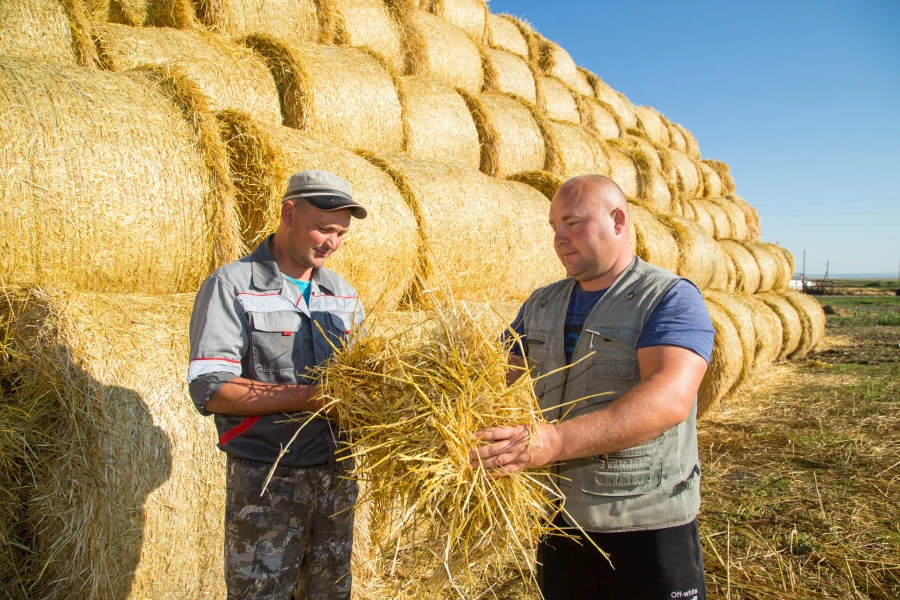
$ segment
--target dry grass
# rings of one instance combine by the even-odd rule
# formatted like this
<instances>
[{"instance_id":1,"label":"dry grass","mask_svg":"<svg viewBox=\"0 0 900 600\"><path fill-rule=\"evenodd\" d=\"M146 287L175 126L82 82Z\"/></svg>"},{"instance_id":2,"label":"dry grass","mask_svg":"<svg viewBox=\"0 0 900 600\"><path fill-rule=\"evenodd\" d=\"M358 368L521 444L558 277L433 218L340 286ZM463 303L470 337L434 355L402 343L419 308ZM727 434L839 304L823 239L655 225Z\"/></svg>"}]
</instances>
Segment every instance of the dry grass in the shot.
<instances>
[{"instance_id":1,"label":"dry grass","mask_svg":"<svg viewBox=\"0 0 900 600\"><path fill-rule=\"evenodd\" d=\"M663 172L668 180L677 188L677 194L679 198L690 199L702 196L704 182L696 162L689 158L685 153L673 148L660 148L659 153Z\"/></svg>"},{"instance_id":2,"label":"dry grass","mask_svg":"<svg viewBox=\"0 0 900 600\"><path fill-rule=\"evenodd\" d=\"M366 155L393 179L416 215L422 238L419 275L425 286L439 296L450 294L457 298L500 299L524 299L537 287L561 278L563 273L552 244L552 232L547 224L548 202L541 193L524 184L496 179L460 165L430 161L416 161L403 154Z\"/></svg>"},{"instance_id":3,"label":"dry grass","mask_svg":"<svg viewBox=\"0 0 900 600\"><path fill-rule=\"evenodd\" d=\"M224 460L215 448L216 435L212 422L197 415L187 394L187 327L194 294L160 297L43 292L20 287L4 290L0 306L0 379L6 396L5 411L14 410L12 428L20 439L15 448L24 532L18 541L25 548L9 595L14 598L72 598L98 600L105 598L222 598L222 520L224 496Z\"/></svg>"},{"instance_id":4,"label":"dry grass","mask_svg":"<svg viewBox=\"0 0 900 600\"><path fill-rule=\"evenodd\" d=\"M402 107L393 74L379 58L362 50L354 48L338 48L296 41L284 42L263 35L253 35L241 40L267 63L278 87L284 124L349 149L372 151L400 151L403 145Z\"/></svg>"},{"instance_id":5,"label":"dry grass","mask_svg":"<svg viewBox=\"0 0 900 600\"><path fill-rule=\"evenodd\" d=\"M281 198L291 174L306 169L320 169L333 172L350 182L354 197L370 212L366 219L354 221L340 249L328 262L328 266L347 279L357 290L368 308L392 309L408 291L419 262L420 239L414 214L391 179L364 159L349 151L309 137L289 128L262 124L239 112L218 113L228 150L231 171L238 193L238 203L246 245L253 248L280 223Z\"/></svg>"},{"instance_id":6,"label":"dry grass","mask_svg":"<svg viewBox=\"0 0 900 600\"><path fill-rule=\"evenodd\" d=\"M146 65L177 65L189 79L196 83L206 97L212 110L235 109L254 115L259 120L281 125L282 120L279 96L274 79L264 63L249 50L209 33L150 27L130 27L122 25L106 24L99 27L99 37L106 59L113 70L122 71Z\"/></svg>"},{"instance_id":7,"label":"dry grass","mask_svg":"<svg viewBox=\"0 0 900 600\"><path fill-rule=\"evenodd\" d=\"M6 281L61 282L75 289L159 293L194 290L213 269L242 255L225 155L202 93L177 70L145 70L126 75L56 67L33 61L8 57L0 61L0 106L6 120L0 134L4 151L0 157L5 178L0 193L0 272Z\"/></svg>"},{"instance_id":8,"label":"dry grass","mask_svg":"<svg viewBox=\"0 0 900 600\"><path fill-rule=\"evenodd\" d=\"M78 64L74 37L69 16L63 4L57 0L4 0L0 5L0 54L31 58L73 67Z\"/></svg>"},{"instance_id":9,"label":"dry grass","mask_svg":"<svg viewBox=\"0 0 900 600\"><path fill-rule=\"evenodd\" d=\"M832 365L825 355L808 366L795 363L779 366L700 426L699 442L704 475L700 521L710 599L755 600L850 598L887 600L900 597L900 531L897 519L900 443L896 434L900 426L900 411L896 400L900 395L898 363L884 367ZM860 359L867 354L864 346L858 349Z\"/></svg>"},{"instance_id":10,"label":"dry grass","mask_svg":"<svg viewBox=\"0 0 900 600\"><path fill-rule=\"evenodd\" d=\"M307 41L318 42L322 34L316 0L268 0L264 2L257 0L193 0L196 5L197 19L206 27L216 32L225 34L229 37L236 38L253 35L270 36L279 39L295 42ZM167 0L161 4L178 3L173 0Z\"/></svg>"},{"instance_id":11,"label":"dry grass","mask_svg":"<svg viewBox=\"0 0 900 600\"><path fill-rule=\"evenodd\" d=\"M548 469L527 470L493 481L484 470L470 468L468 454L475 443L474 431L502 424L534 424L542 419L529 377L524 377L511 387L506 387L507 351L497 336L507 322L485 306L473 314L467 305L437 306L430 319L406 330L358 339L351 347L341 349L322 370L321 387L324 397L341 402L340 421L348 443L338 456L356 461L352 474L364 485L358 505L368 512L364 539L372 545L359 551L354 583L358 597L440 598L445 596L478 597L517 571L523 578L533 577L537 544L552 528L553 500L560 495Z\"/></svg>"},{"instance_id":12,"label":"dry grass","mask_svg":"<svg viewBox=\"0 0 900 600\"><path fill-rule=\"evenodd\" d=\"M431 159L458 163L477 169L481 163L481 149L478 132L467 104L460 94L450 86L435 79L420 77L401 77L398 87L403 108L404 144L403 151L414 158Z\"/></svg>"},{"instance_id":13,"label":"dry grass","mask_svg":"<svg viewBox=\"0 0 900 600\"><path fill-rule=\"evenodd\" d=\"M550 201L563 183L566 180L548 171L524 171L508 176L507 179L523 183L532 187L539 191Z\"/></svg>"}]
</instances>

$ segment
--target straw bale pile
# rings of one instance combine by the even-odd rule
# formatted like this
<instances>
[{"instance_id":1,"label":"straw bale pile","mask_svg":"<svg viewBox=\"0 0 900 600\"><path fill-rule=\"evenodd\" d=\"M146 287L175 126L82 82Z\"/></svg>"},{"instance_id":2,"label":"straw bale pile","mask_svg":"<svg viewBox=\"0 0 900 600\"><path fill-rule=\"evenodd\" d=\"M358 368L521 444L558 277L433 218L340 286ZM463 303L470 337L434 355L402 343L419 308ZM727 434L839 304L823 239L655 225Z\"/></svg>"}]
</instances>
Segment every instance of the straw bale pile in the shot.
<instances>
[{"instance_id":1,"label":"straw bale pile","mask_svg":"<svg viewBox=\"0 0 900 600\"><path fill-rule=\"evenodd\" d=\"M338 48L303 42L285 42L261 35L251 35L241 41L265 61L275 79L280 95L284 124L347 148L371 151L393 151L402 149L403 131L401 103L393 77L380 60L365 51L354 48Z\"/></svg>"},{"instance_id":2,"label":"straw bale pile","mask_svg":"<svg viewBox=\"0 0 900 600\"><path fill-rule=\"evenodd\" d=\"M732 194L735 190L735 186L734 181L731 175L729 166L725 163L720 161L709 159L705 159L701 161L701 163L708 166L714 170L719 177L722 187L722 194Z\"/></svg>"},{"instance_id":3,"label":"straw bale pile","mask_svg":"<svg viewBox=\"0 0 900 600\"><path fill-rule=\"evenodd\" d=\"M498 341L498 330L507 322L485 307L474 313L463 303L454 308L439 306L436 314L404 333L362 337L350 349L342 349L322 371L321 386L325 399L341 401L341 423L349 442L344 456L355 456L353 475L364 483L359 505L368 510L368 530L362 540L371 542L366 564L356 565L354 583L359 597L480 597L490 588L507 579L512 565L523 577L533 576L537 543L543 535L553 531L550 521L558 511L550 504L559 493L547 469L527 470L493 481L484 470L470 468L468 456L475 430L502 424L533 424L540 418L530 379L524 376L513 387L506 388L507 348Z\"/></svg>"},{"instance_id":4,"label":"straw bale pile","mask_svg":"<svg viewBox=\"0 0 900 600\"><path fill-rule=\"evenodd\" d=\"M573 91L562 81L554 77L538 75L535 79L537 94L537 105L546 117L553 120L564 121L576 124L581 124L581 118Z\"/></svg>"},{"instance_id":5,"label":"straw bale pile","mask_svg":"<svg viewBox=\"0 0 900 600\"><path fill-rule=\"evenodd\" d=\"M596 75L588 71L583 70L594 91L594 96L600 101L606 104L618 118L625 129L632 129L637 127L637 115L634 107L628 99L621 93L611 87Z\"/></svg>"},{"instance_id":6,"label":"straw bale pile","mask_svg":"<svg viewBox=\"0 0 900 600\"><path fill-rule=\"evenodd\" d=\"M754 295L737 293L733 295L749 306L752 314L756 336L756 346L754 364L754 368L757 372L761 372L776 360L781 351L783 334L781 320L768 306Z\"/></svg>"},{"instance_id":7,"label":"straw bale pile","mask_svg":"<svg viewBox=\"0 0 900 600\"><path fill-rule=\"evenodd\" d=\"M672 126L678 129L681 133L685 140L686 148L686 154L694 160L701 160L702 156L696 139L690 131L679 124L672 123Z\"/></svg>"},{"instance_id":8,"label":"straw bale pile","mask_svg":"<svg viewBox=\"0 0 900 600\"><path fill-rule=\"evenodd\" d=\"M740 203L734 201L733 199L724 197L712 197L701 200L701 202L706 208L711 203L718 206L724 212L728 222L728 236L732 239L751 239L750 228L747 221L747 215Z\"/></svg>"},{"instance_id":9,"label":"straw bale pile","mask_svg":"<svg viewBox=\"0 0 900 600\"><path fill-rule=\"evenodd\" d=\"M662 166L662 171L666 178L677 190L680 198L690 199L700 197L704 188L704 182L696 162L691 159L684 153L674 148L659 148L658 152Z\"/></svg>"},{"instance_id":10,"label":"straw bale pile","mask_svg":"<svg viewBox=\"0 0 900 600\"><path fill-rule=\"evenodd\" d=\"M476 169L480 167L481 151L478 132L465 100L451 86L434 79L418 77L404 77L399 80L398 88L403 107L404 143L404 152L415 158L434 159L440 161L456 162Z\"/></svg>"},{"instance_id":11,"label":"straw bale pile","mask_svg":"<svg viewBox=\"0 0 900 600\"><path fill-rule=\"evenodd\" d=\"M482 60L480 51L475 43L462 29L447 21L421 10L402 10L397 13L405 33L404 46L406 51L405 60L405 74L412 75L430 76L473 94L481 92L484 84Z\"/></svg>"},{"instance_id":12,"label":"straw bale pile","mask_svg":"<svg viewBox=\"0 0 900 600\"><path fill-rule=\"evenodd\" d=\"M136 72L129 75L66 68L6 56L0 60L0 111L4 116L4 127L0 129L0 172L5 173L0 195L0 276L6 281L61 282L75 289L160 293L194 290L214 268L241 255L243 249L238 233L224 153L198 92L173 73Z\"/></svg>"},{"instance_id":13,"label":"straw bale pile","mask_svg":"<svg viewBox=\"0 0 900 600\"><path fill-rule=\"evenodd\" d=\"M404 60L401 28L382 0L318 0L317 4L321 22L323 23L321 41L326 44L345 45L367 49L382 59L395 70L402 71L404 67Z\"/></svg>"},{"instance_id":14,"label":"straw bale pile","mask_svg":"<svg viewBox=\"0 0 900 600\"><path fill-rule=\"evenodd\" d=\"M584 75L580 74L574 61L566 50L554 42L535 34L539 54L537 64L544 73L561 81L581 95L593 95L594 91L592 86Z\"/></svg>"},{"instance_id":15,"label":"straw bale pile","mask_svg":"<svg viewBox=\"0 0 900 600\"><path fill-rule=\"evenodd\" d=\"M516 96L532 103L537 103L537 95L534 74L526 60L510 52L498 49L486 48L484 52L484 91L504 93Z\"/></svg>"},{"instance_id":16,"label":"straw bale pile","mask_svg":"<svg viewBox=\"0 0 900 600\"><path fill-rule=\"evenodd\" d=\"M716 270L722 268L718 258L718 249L715 241L709 236L695 223L689 219L681 217L658 217L661 221L669 227L679 248L677 267L675 271L678 275L689 279L702 290L710 288L716 274ZM721 286L721 278L717 281Z\"/></svg>"},{"instance_id":17,"label":"straw bale pile","mask_svg":"<svg viewBox=\"0 0 900 600\"><path fill-rule=\"evenodd\" d=\"M719 204L708 199L697 198L691 201L697 222L701 224L711 235L717 239L721 239L732 238L732 220L729 216L728 210Z\"/></svg>"},{"instance_id":18,"label":"straw bale pile","mask_svg":"<svg viewBox=\"0 0 900 600\"><path fill-rule=\"evenodd\" d=\"M238 38L251 35L263 35L285 40L319 42L322 33L316 0L230 0L224 1L202 0L193 0L199 21L208 28L232 38ZM187 2L187 0L166 0L162 3L172 3ZM185 26L161 23L172 26Z\"/></svg>"},{"instance_id":19,"label":"straw bale pile","mask_svg":"<svg viewBox=\"0 0 900 600\"><path fill-rule=\"evenodd\" d=\"M635 203L629 203L629 212L634 223L636 234L636 254L647 262L675 273L678 269L680 252L678 244L668 223L661 220L651 211Z\"/></svg>"},{"instance_id":20,"label":"straw bale pile","mask_svg":"<svg viewBox=\"0 0 900 600\"><path fill-rule=\"evenodd\" d=\"M408 290L417 266L420 242L415 216L390 178L359 156L286 127L266 125L236 112L219 113L228 150L230 169L235 182L244 237L247 247L253 248L280 223L281 197L291 174L304 169L324 169L335 173L350 182L355 198L370 211L366 219L354 221L339 251L329 259L328 266L352 283L370 309L378 302L378 309L392 310Z\"/></svg>"},{"instance_id":21,"label":"straw bale pile","mask_svg":"<svg viewBox=\"0 0 900 600\"><path fill-rule=\"evenodd\" d=\"M627 197L635 198L639 196L641 190L640 175L635 163L625 147L616 140L611 140L606 142L606 151L609 167L609 171L603 174L615 181L619 186Z\"/></svg>"},{"instance_id":22,"label":"straw bale pile","mask_svg":"<svg viewBox=\"0 0 900 600\"><path fill-rule=\"evenodd\" d=\"M724 186L717 172L710 166L702 161L696 163L697 169L701 175L701 180L702 197L709 198L721 197L724 192Z\"/></svg>"},{"instance_id":23,"label":"straw bale pile","mask_svg":"<svg viewBox=\"0 0 900 600\"><path fill-rule=\"evenodd\" d=\"M480 43L484 40L488 10L484 0L424 0L422 3L424 8L430 12L448 21L466 32L474 42Z\"/></svg>"},{"instance_id":24,"label":"straw bale pile","mask_svg":"<svg viewBox=\"0 0 900 600\"><path fill-rule=\"evenodd\" d=\"M626 194L635 196L658 212L668 214L674 212L673 198L672 191L663 174L658 168L659 160L654 148L645 148L636 138L631 136L625 140L608 140L607 147L615 147L619 149L626 155L633 165L636 186L632 195L630 177L627 181L628 191L623 187ZM610 173L615 173L618 169L611 169ZM610 158L610 165L613 166L614 160ZM616 178L610 175L615 181L620 182Z\"/></svg>"},{"instance_id":25,"label":"straw bale pile","mask_svg":"<svg viewBox=\"0 0 900 600\"><path fill-rule=\"evenodd\" d=\"M512 16L489 13L487 17L486 26L487 43L490 47L507 51L526 59L529 59L529 48L527 40Z\"/></svg>"},{"instance_id":26,"label":"straw bale pile","mask_svg":"<svg viewBox=\"0 0 900 600\"><path fill-rule=\"evenodd\" d=\"M635 106L634 108L636 115L638 128L652 142L664 148L670 146L669 128L665 119L656 109L648 106Z\"/></svg>"},{"instance_id":27,"label":"straw bale pile","mask_svg":"<svg viewBox=\"0 0 900 600\"><path fill-rule=\"evenodd\" d=\"M549 200L551 200L559 188L565 181L565 179L546 171L524 171L507 176L507 179L523 183L532 187L539 191Z\"/></svg>"},{"instance_id":28,"label":"straw bale pile","mask_svg":"<svg viewBox=\"0 0 900 600\"><path fill-rule=\"evenodd\" d=\"M734 194L729 194L724 196L732 202L743 211L748 232L749 237L748 239L756 241L760 240L761 230L761 225L759 216L755 208L754 208L742 198Z\"/></svg>"},{"instance_id":29,"label":"straw bale pile","mask_svg":"<svg viewBox=\"0 0 900 600\"><path fill-rule=\"evenodd\" d=\"M624 133L624 125L622 125L618 117L608 105L590 97L584 96L578 98L578 107L581 119L583 125L595 131L603 139L616 139L621 137Z\"/></svg>"},{"instance_id":30,"label":"straw bale pile","mask_svg":"<svg viewBox=\"0 0 900 600\"><path fill-rule=\"evenodd\" d=\"M547 124L535 107L508 95L491 93L475 96L464 94L477 129L481 146L481 170L486 174L499 177L522 171L545 170L558 171L558 156L547 133Z\"/></svg>"},{"instance_id":31,"label":"straw bale pile","mask_svg":"<svg viewBox=\"0 0 900 600\"><path fill-rule=\"evenodd\" d=\"M756 294L760 289L760 284L761 278L760 267L755 258L745 244L739 241L727 239L717 241L721 248L726 252L735 268L736 272L736 281L735 290L749 294Z\"/></svg>"},{"instance_id":32,"label":"straw bale pile","mask_svg":"<svg viewBox=\"0 0 900 600\"><path fill-rule=\"evenodd\" d=\"M0 54L32 58L74 67L78 64L76 45L76 33L72 28L78 24L71 22L65 4L59 0L4 0L0 5ZM69 1L68 6L77 6L78 3Z\"/></svg>"},{"instance_id":33,"label":"straw bale pile","mask_svg":"<svg viewBox=\"0 0 900 600\"><path fill-rule=\"evenodd\" d=\"M779 319L782 326L782 334L781 347L776 360L783 360L787 358L792 358L794 354L801 346L804 330L800 316L792 303L782 294L770 292L757 294L754 297L766 304Z\"/></svg>"},{"instance_id":34,"label":"straw bale pile","mask_svg":"<svg viewBox=\"0 0 900 600\"><path fill-rule=\"evenodd\" d=\"M559 154L560 168L559 173L566 177L573 177L577 175L608 172L609 167L604 146L597 136L588 129L571 124L550 121L549 130Z\"/></svg>"},{"instance_id":35,"label":"straw bale pile","mask_svg":"<svg viewBox=\"0 0 900 600\"><path fill-rule=\"evenodd\" d=\"M706 304L715 330L715 342L709 366L698 391L698 418L715 411L721 400L729 394L741 376L744 366L742 339L728 313L716 303L707 300Z\"/></svg>"},{"instance_id":36,"label":"straw bale pile","mask_svg":"<svg viewBox=\"0 0 900 600\"><path fill-rule=\"evenodd\" d=\"M235 109L256 115L260 119L273 124L281 124L282 120L278 91L273 78L266 65L249 50L213 34L152 27L134 27L112 24L100 25L98 31L108 64L113 70L120 71L136 68L143 65L177 64L187 77L196 83L209 100L212 110Z\"/></svg>"},{"instance_id":37,"label":"straw bale pile","mask_svg":"<svg viewBox=\"0 0 900 600\"><path fill-rule=\"evenodd\" d=\"M803 358L817 345L824 334L826 322L824 310L817 300L807 295L791 290L782 290L781 294L792 306L798 314L802 328L801 340L791 358Z\"/></svg>"},{"instance_id":38,"label":"straw bale pile","mask_svg":"<svg viewBox=\"0 0 900 600\"><path fill-rule=\"evenodd\" d=\"M687 142L683 133L682 134L683 129L667 119L665 121L669 137L669 145L673 148L685 153L687 152Z\"/></svg>"},{"instance_id":39,"label":"straw bale pile","mask_svg":"<svg viewBox=\"0 0 900 600\"><path fill-rule=\"evenodd\" d=\"M740 369L739 374L732 388L726 395L734 394L751 379L756 362L756 353L757 341L756 322L753 315L754 309L749 303L743 302L738 294L708 290L703 294L708 303L713 303L723 310L731 320L738 335L740 344L737 350L740 354Z\"/></svg>"},{"instance_id":40,"label":"straw bale pile","mask_svg":"<svg viewBox=\"0 0 900 600\"><path fill-rule=\"evenodd\" d=\"M0 306L1 321L13 315L0 357L0 375L14 405L33 420L14 425L27 436L33 431L53 432L31 441L32 452L19 455L29 474L29 498L24 510L32 538L28 579L18 583L33 586L27 597L104 598L224 598L222 570L224 459L215 449L216 433L212 422L197 415L187 394L187 330L193 294L160 297L75 293L67 288L62 294L17 288L8 290Z\"/></svg>"},{"instance_id":41,"label":"straw bale pile","mask_svg":"<svg viewBox=\"0 0 900 600\"><path fill-rule=\"evenodd\" d=\"M422 238L420 277L425 288L462 298L495 299L524 299L537 287L563 277L562 269L553 249L552 232L547 225L547 200L541 193L524 184L496 179L460 165L430 161L415 161L401 153L366 156L392 177L416 215Z\"/></svg>"}]
</instances>

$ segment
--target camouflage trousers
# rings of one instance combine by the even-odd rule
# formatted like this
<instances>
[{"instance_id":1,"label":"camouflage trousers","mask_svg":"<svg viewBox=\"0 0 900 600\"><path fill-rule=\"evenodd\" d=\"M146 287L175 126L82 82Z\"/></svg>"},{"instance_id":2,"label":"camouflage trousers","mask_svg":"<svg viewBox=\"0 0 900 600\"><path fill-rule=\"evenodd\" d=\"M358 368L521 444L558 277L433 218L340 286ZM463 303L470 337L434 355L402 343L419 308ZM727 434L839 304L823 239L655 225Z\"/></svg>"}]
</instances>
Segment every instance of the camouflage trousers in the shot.
<instances>
[{"instance_id":1,"label":"camouflage trousers","mask_svg":"<svg viewBox=\"0 0 900 600\"><path fill-rule=\"evenodd\" d=\"M351 584L350 565L353 528L352 508L357 496L357 483L340 478L345 474L345 463L306 468L277 467L264 495L260 494L272 465L228 456L225 525L225 576L229 600L288 600L293 597L299 600L346 600L350 598Z\"/></svg>"}]
</instances>

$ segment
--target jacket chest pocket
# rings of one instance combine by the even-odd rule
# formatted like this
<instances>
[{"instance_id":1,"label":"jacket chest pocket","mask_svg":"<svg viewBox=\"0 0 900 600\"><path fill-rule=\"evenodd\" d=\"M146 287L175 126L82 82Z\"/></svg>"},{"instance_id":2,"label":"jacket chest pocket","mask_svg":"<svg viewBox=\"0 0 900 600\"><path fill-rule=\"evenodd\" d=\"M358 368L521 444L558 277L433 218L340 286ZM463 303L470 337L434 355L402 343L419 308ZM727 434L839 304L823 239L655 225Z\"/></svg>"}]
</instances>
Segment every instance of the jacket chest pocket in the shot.
<instances>
[{"instance_id":1,"label":"jacket chest pocket","mask_svg":"<svg viewBox=\"0 0 900 600\"><path fill-rule=\"evenodd\" d=\"M303 345L302 338L305 333L301 314L293 311L279 311L281 312L250 313L251 343L255 369L259 372L277 372L288 371L293 372L295 367L303 364Z\"/></svg>"},{"instance_id":2,"label":"jacket chest pocket","mask_svg":"<svg viewBox=\"0 0 900 600\"><path fill-rule=\"evenodd\" d=\"M663 457L662 453L664 436L659 437L629 449L585 459L585 467L582 482L582 491L588 494L602 496L628 496L644 494L660 487L662 483L663 465Z\"/></svg>"}]
</instances>

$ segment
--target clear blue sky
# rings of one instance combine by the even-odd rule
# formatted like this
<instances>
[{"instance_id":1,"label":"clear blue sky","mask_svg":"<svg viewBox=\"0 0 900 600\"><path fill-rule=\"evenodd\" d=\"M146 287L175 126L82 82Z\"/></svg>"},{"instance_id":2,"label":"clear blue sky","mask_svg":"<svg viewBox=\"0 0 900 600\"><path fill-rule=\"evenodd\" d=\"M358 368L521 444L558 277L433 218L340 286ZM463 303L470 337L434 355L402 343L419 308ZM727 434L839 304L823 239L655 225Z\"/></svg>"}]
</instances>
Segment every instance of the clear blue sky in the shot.
<instances>
[{"instance_id":1,"label":"clear blue sky","mask_svg":"<svg viewBox=\"0 0 900 600\"><path fill-rule=\"evenodd\" d=\"M643 0L639 2L610 2L602 0L489 0L490 11L523 17L545 36L563 45L579 65L589 68L636 103L650 105L694 132L704 156L728 162L739 193L758 209L762 220L763 240L778 242L794 253L799 271L804 248L807 252L807 273L822 273L829 258L831 273L897 272L900 261L900 0L758 0L748 1L674 0Z\"/></svg>"}]
</instances>

